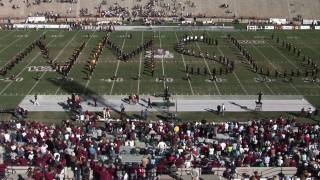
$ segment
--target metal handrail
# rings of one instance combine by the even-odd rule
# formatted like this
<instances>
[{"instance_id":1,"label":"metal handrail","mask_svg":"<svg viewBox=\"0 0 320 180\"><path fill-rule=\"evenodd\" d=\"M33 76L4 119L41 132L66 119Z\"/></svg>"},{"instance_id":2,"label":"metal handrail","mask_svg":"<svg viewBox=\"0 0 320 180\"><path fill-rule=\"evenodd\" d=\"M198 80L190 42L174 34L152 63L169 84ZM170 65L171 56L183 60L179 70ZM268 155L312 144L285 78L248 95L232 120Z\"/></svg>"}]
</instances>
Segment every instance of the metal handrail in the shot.
<instances>
[{"instance_id":1,"label":"metal handrail","mask_svg":"<svg viewBox=\"0 0 320 180\"><path fill-rule=\"evenodd\" d=\"M283 171L283 167L275 167L274 168L265 170L265 171L260 172L261 176L263 176L263 174L267 175L265 174L270 174L276 172L280 172L277 174L282 173L283 173L284 169ZM296 173L296 169L289 169L284 171L287 171L285 172L289 171L292 172L290 171L294 172L295 171ZM271 176L264 176L268 178L269 177ZM264 173L267 171L269 173ZM279 168L281 169L279 170L278 168Z\"/></svg>"}]
</instances>

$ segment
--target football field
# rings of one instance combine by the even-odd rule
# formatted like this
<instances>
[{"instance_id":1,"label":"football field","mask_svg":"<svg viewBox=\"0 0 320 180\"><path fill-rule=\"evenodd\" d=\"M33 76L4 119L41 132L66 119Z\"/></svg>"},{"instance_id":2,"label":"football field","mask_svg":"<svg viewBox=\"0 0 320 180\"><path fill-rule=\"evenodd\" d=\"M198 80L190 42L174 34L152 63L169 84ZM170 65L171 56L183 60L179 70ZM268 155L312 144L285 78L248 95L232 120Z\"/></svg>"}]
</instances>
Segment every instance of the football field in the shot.
<instances>
[{"instance_id":1,"label":"football field","mask_svg":"<svg viewBox=\"0 0 320 180\"><path fill-rule=\"evenodd\" d=\"M158 94L163 92L164 87L168 86L171 93L177 95L255 95L260 91L267 95L299 95L315 97L320 96L320 78L319 73L311 74L312 66L320 64L320 32L314 31L297 31L253 32L237 31L233 32L211 31L174 32L158 31L116 31L109 34L110 39L125 52L129 52L145 41L153 39L153 46L131 58L126 62L119 60L109 48L105 46L95 68L92 77L87 79L86 66L91 59L92 53L106 32L39 30L30 30L26 31L0 31L0 68L4 67L15 55L41 36L45 35L45 43L49 50L50 58L63 65L77 48L85 41L85 46L69 73L67 79L63 79L61 74L51 70L47 61L42 55L39 48L34 48L21 62L17 64L4 76L0 76L0 92L1 106L10 101L20 101L24 96L33 94L46 95L66 95L72 93L76 93L92 95L127 95L131 94L148 95ZM219 70L224 67L221 62L203 57L197 57L181 54L175 51L175 46L185 35L210 38L218 40L218 45L209 45L200 41L189 42L185 48L206 54L225 57L234 62L234 72L219 75ZM263 73L252 71L246 59L227 37L228 34L236 38L241 44L253 57L258 65L263 68ZM152 49L155 54L155 69L153 77L149 72L146 63ZM302 49L299 57L281 45L282 41L292 44L292 48ZM212 82L212 71L216 71L216 80ZM186 72L186 67L194 69L194 73ZM274 70L280 72L280 76L275 76ZM312 61L303 60L304 56ZM271 74L266 75L267 68ZM279 36L280 42L275 41ZM274 39L270 38L274 32ZM188 73L191 78L186 78ZM299 70L299 75L295 74ZM308 71L308 76L304 73ZM284 72L288 74L284 77ZM14 80L10 79L14 75ZM36 80L37 76L41 80Z\"/></svg>"}]
</instances>

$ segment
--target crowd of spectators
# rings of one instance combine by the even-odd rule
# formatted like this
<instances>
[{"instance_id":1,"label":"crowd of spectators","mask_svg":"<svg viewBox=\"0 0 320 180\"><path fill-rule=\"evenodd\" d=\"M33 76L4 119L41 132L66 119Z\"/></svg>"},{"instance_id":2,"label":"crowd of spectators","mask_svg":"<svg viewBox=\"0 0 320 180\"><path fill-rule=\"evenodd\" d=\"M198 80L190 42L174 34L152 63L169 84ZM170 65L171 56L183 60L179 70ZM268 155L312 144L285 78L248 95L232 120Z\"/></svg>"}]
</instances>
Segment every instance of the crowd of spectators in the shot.
<instances>
[{"instance_id":1,"label":"crowd of spectators","mask_svg":"<svg viewBox=\"0 0 320 180\"><path fill-rule=\"evenodd\" d=\"M52 0L26 0L22 1L14 0L0 0L0 6L6 7L10 7L13 9L20 9L20 8L24 9L24 8L28 9L32 7L33 6L39 6L43 4L44 3L52 3ZM62 12L50 9L49 9L46 11L42 11L41 9L41 12L36 11L32 11L28 14L25 15L27 16L45 16L48 20L52 20L57 21L58 18L61 18L61 13ZM58 2L61 3L71 3L69 4L77 3L77 1L73 0L62 0ZM71 9L69 8L66 12L66 14L70 14L71 13Z\"/></svg>"},{"instance_id":2,"label":"crowd of spectators","mask_svg":"<svg viewBox=\"0 0 320 180\"><path fill-rule=\"evenodd\" d=\"M46 1L34 0L26 0L22 1L14 0L0 0L0 6L9 7L11 6L14 10L20 8L27 12L26 16L45 16L48 21L56 22L61 18L78 16L83 17L113 17L120 18L131 21L138 17L150 18L151 17L158 18L158 20L154 20L159 22L159 18L174 17L190 17L192 14L192 9L196 8L195 2L189 1L185 1L178 2L175 0L160 1L158 0L150 0L129 2L124 4L123 2L114 2L98 1L90 3L81 2L80 9L75 5L81 1L75 0ZM43 8L38 8L39 6L46 4ZM69 4L61 6L61 3L65 4ZM97 6L90 7L94 5ZM58 8L53 8L56 6Z\"/></svg>"},{"instance_id":3,"label":"crowd of spectators","mask_svg":"<svg viewBox=\"0 0 320 180\"><path fill-rule=\"evenodd\" d=\"M25 5L27 8L32 6L41 5L43 3L52 3L53 1L51 0L22 0L24 1L16 0L0 0L0 6L3 6L7 5L12 7L12 9L16 9L21 7L21 5ZM56 1L54 2L65 3L77 3L77 0L59 0L61 1Z\"/></svg>"},{"instance_id":4,"label":"crowd of spectators","mask_svg":"<svg viewBox=\"0 0 320 180\"><path fill-rule=\"evenodd\" d=\"M94 177L115 178L147 176L164 173L181 168L201 167L203 173L212 173L212 167L226 167L225 177L230 177L235 174L237 167L298 167L298 175L307 174L314 177L319 176L320 164L319 144L320 140L320 129L318 124L305 124L280 117L281 118L259 121L250 121L246 123L232 122L213 123L201 122L192 123L186 122L166 122L158 121L152 122L129 120L103 123L95 121L96 116L91 116L90 120L82 124L76 124L66 121L61 126L44 124L39 122L20 121L0 122L0 143L4 150L3 158L5 166L32 166L36 167L32 173L35 179L42 177L49 179L56 177L62 179L65 172L65 167L71 168L76 178L88 179L91 169ZM140 164L122 164L122 158L127 153L144 155ZM120 148L124 146L133 148L128 152L122 152ZM139 147L140 143L144 143L145 147Z\"/></svg>"},{"instance_id":5,"label":"crowd of spectators","mask_svg":"<svg viewBox=\"0 0 320 180\"><path fill-rule=\"evenodd\" d=\"M194 2L190 2L186 4L184 4L181 2L177 2L174 0L166 2L155 0L149 0L143 4L139 2L135 3L131 7L127 6L121 6L120 4L116 3L115 3L111 5L106 9L102 8L102 6L98 6L100 7L96 9L100 14L103 17L120 17L125 18L146 17L163 17L182 16L187 7L192 8L196 7L195 6Z\"/></svg>"}]
</instances>

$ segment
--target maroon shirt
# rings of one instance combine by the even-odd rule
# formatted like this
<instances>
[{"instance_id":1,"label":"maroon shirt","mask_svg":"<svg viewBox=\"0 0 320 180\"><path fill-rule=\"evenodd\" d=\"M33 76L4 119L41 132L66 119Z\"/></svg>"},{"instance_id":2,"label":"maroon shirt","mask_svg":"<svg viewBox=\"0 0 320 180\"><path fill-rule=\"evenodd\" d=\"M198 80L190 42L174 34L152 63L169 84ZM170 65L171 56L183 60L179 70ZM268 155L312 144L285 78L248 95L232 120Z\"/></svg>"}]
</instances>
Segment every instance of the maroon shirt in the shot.
<instances>
[{"instance_id":1,"label":"maroon shirt","mask_svg":"<svg viewBox=\"0 0 320 180\"><path fill-rule=\"evenodd\" d=\"M34 179L37 180L42 180L44 178L43 173L39 172L41 171L36 171L34 174Z\"/></svg>"},{"instance_id":2,"label":"maroon shirt","mask_svg":"<svg viewBox=\"0 0 320 180\"><path fill-rule=\"evenodd\" d=\"M109 173L109 170L108 172L105 168L104 170L101 170L99 174L100 174L100 180L112 180L113 179L111 173Z\"/></svg>"},{"instance_id":3,"label":"maroon shirt","mask_svg":"<svg viewBox=\"0 0 320 180\"><path fill-rule=\"evenodd\" d=\"M47 172L45 175L45 180L54 180L54 174L51 172Z\"/></svg>"}]
</instances>

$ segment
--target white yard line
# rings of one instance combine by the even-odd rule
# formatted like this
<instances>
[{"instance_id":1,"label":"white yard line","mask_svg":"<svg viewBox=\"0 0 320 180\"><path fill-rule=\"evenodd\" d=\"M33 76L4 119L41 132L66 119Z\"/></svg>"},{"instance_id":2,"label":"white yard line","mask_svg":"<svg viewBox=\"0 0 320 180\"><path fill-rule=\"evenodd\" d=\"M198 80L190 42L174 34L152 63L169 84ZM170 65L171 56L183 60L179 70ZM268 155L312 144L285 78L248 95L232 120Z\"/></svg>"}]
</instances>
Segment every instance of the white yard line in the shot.
<instances>
[{"instance_id":1,"label":"white yard line","mask_svg":"<svg viewBox=\"0 0 320 180\"><path fill-rule=\"evenodd\" d=\"M53 61L53 62L57 60L65 50L75 38L80 31L79 31L76 33L75 34L71 40L69 40L69 42L62 48L64 49L61 49ZM33 90L39 83L42 78L44 77L47 72L48 71L46 71L42 73L38 81L36 81L34 85L33 85L31 89L30 88L27 94L30 94Z\"/></svg>"},{"instance_id":2,"label":"white yard line","mask_svg":"<svg viewBox=\"0 0 320 180\"><path fill-rule=\"evenodd\" d=\"M17 41L21 39L23 37L19 37L19 38L13 41L7 46L0 51L0 53L1 53L5 50L11 46ZM10 61L6 60L6 63L1 67L5 67L8 63L9 64ZM22 51L20 50L18 53L19 53ZM29 34L29 33L30 32L26 33ZM40 34L43 35L43 34L44 33Z\"/></svg>"},{"instance_id":3,"label":"white yard line","mask_svg":"<svg viewBox=\"0 0 320 180\"><path fill-rule=\"evenodd\" d=\"M290 86L295 90L297 94L301 94L302 96L302 93L292 84L294 83L290 83Z\"/></svg>"},{"instance_id":4,"label":"white yard line","mask_svg":"<svg viewBox=\"0 0 320 180\"><path fill-rule=\"evenodd\" d=\"M14 44L23 37L21 37L17 38L17 39L13 41L5 47L4 48L0 50L0 54L1 53L10 47Z\"/></svg>"},{"instance_id":5,"label":"white yard line","mask_svg":"<svg viewBox=\"0 0 320 180\"><path fill-rule=\"evenodd\" d=\"M271 88L265 81L264 83L265 85L274 96L275 94L275 93Z\"/></svg>"},{"instance_id":6,"label":"white yard line","mask_svg":"<svg viewBox=\"0 0 320 180\"><path fill-rule=\"evenodd\" d=\"M90 41L93 37L96 32L95 30L91 35L91 36L87 42L85 43L85 47L84 48L88 47L87 46L87 43L88 45ZM79 56L78 58L79 60L76 62L74 63L77 64L83 62L80 60L80 55L83 54L83 51L82 51ZM84 50L84 49L83 48L83 50Z\"/></svg>"},{"instance_id":7,"label":"white yard line","mask_svg":"<svg viewBox=\"0 0 320 180\"><path fill-rule=\"evenodd\" d=\"M57 95L61 88L64 83L62 82L59 86L55 92L55 95ZM84 49L86 47L89 42L92 38L96 31L94 31L89 39L85 44ZM84 51L80 52L78 59L78 62L77 60L75 64L80 61L80 58L83 53L83 52Z\"/></svg>"},{"instance_id":8,"label":"white yard line","mask_svg":"<svg viewBox=\"0 0 320 180\"><path fill-rule=\"evenodd\" d=\"M17 39L13 41L5 47L2 49L1 49L0 53L1 53L5 50L12 46L14 44L16 44L14 43L22 38L23 37L21 37L17 38ZM8 64L9 64L10 61L6 61L8 62L2 66L4 67ZM8 36L10 34L12 33L10 33L5 36ZM29 34L29 33L30 32L26 33ZM21 52L21 51L22 50L18 51ZM0 38L1 39L4 37Z\"/></svg>"},{"instance_id":9,"label":"white yard line","mask_svg":"<svg viewBox=\"0 0 320 180\"><path fill-rule=\"evenodd\" d=\"M89 78L86 83L84 91L85 90L85 88L86 90L89 85L91 78ZM97 63L98 65L98 62Z\"/></svg>"},{"instance_id":10,"label":"white yard line","mask_svg":"<svg viewBox=\"0 0 320 180\"><path fill-rule=\"evenodd\" d=\"M162 65L162 73L163 77L165 77L164 63L164 59L162 55L161 61ZM159 30L159 36L160 46L160 50L162 47L161 34ZM163 79L163 84L165 89L166 87L166 81L167 80Z\"/></svg>"},{"instance_id":11,"label":"white yard line","mask_svg":"<svg viewBox=\"0 0 320 180\"><path fill-rule=\"evenodd\" d=\"M188 79L189 86L191 91L192 95L194 95L194 93L191 83L190 79ZM184 56L185 55L181 54L180 55L183 61L184 69L186 69L186 65L185 61ZM176 31L175 34L177 42L179 42L179 40Z\"/></svg>"},{"instance_id":12,"label":"white yard line","mask_svg":"<svg viewBox=\"0 0 320 180\"><path fill-rule=\"evenodd\" d=\"M137 93L139 96L140 91L139 93L140 89L140 85L141 71L142 57L144 51L143 50L140 54L139 63L139 67L138 78L138 82ZM143 43L144 35L144 31L142 31L142 41L141 39L142 42L140 43Z\"/></svg>"},{"instance_id":13,"label":"white yard line","mask_svg":"<svg viewBox=\"0 0 320 180\"><path fill-rule=\"evenodd\" d=\"M60 50L58 54L53 61L56 61L61 55L65 50L65 48L67 48L76 37L77 35L80 31L79 31L76 33L75 34L72 39L68 41L68 43L63 47L64 48Z\"/></svg>"},{"instance_id":14,"label":"white yard line","mask_svg":"<svg viewBox=\"0 0 320 180\"><path fill-rule=\"evenodd\" d=\"M42 79L46 73L42 73L38 81L36 81L34 85L31 87L27 93L28 96L32 91L38 84L41 78Z\"/></svg>"},{"instance_id":15,"label":"white yard line","mask_svg":"<svg viewBox=\"0 0 320 180\"><path fill-rule=\"evenodd\" d=\"M17 32L15 31L11 31L11 32L1 37L0 36L0 40L1 40L7 37L13 33L13 32Z\"/></svg>"},{"instance_id":16,"label":"white yard line","mask_svg":"<svg viewBox=\"0 0 320 180\"><path fill-rule=\"evenodd\" d=\"M234 76L238 82L240 86L244 92L244 93L248 95L248 92L244 86L241 82L238 76L235 72L235 70L232 72ZM225 56L223 52L222 51L218 45L217 48L218 50L222 56ZM211 36L207 31L206 33L211 37Z\"/></svg>"},{"instance_id":17,"label":"white yard line","mask_svg":"<svg viewBox=\"0 0 320 180\"><path fill-rule=\"evenodd\" d=\"M40 52L32 59L31 60L16 76L17 77L19 77L27 68L28 70L28 66L33 63L34 60L38 58L41 54L41 52ZM15 81L11 81L10 83L6 85L4 89L2 89L2 92L1 90L0 95L4 94L2 93L5 92L8 87L9 89L9 86ZM51 40L48 44L49 46L53 41L54 43L54 40L58 37L55 37L55 38ZM46 33L46 32L47 31L43 32L41 36Z\"/></svg>"},{"instance_id":18,"label":"white yard line","mask_svg":"<svg viewBox=\"0 0 320 180\"><path fill-rule=\"evenodd\" d=\"M302 43L298 43L294 42L295 45L301 45L307 48L308 49L309 49L313 52L319 55L320 55L319 51L317 51L308 45L311 44L320 45L319 43L312 43L306 42L304 38L303 37L298 39L302 40L300 41L304 41ZM287 36L289 35L290 36L286 31L284 31Z\"/></svg>"},{"instance_id":19,"label":"white yard line","mask_svg":"<svg viewBox=\"0 0 320 180\"><path fill-rule=\"evenodd\" d=\"M264 59L268 61L268 62L274 69L278 70L278 68L273 64L271 60L262 53L255 45L251 45Z\"/></svg>"},{"instance_id":20,"label":"white yard line","mask_svg":"<svg viewBox=\"0 0 320 180\"><path fill-rule=\"evenodd\" d=\"M90 77L87 81L83 92L86 90L90 83L91 79ZM99 63L101 63L101 59L99 62L98 60L96 65Z\"/></svg>"},{"instance_id":21,"label":"white yard line","mask_svg":"<svg viewBox=\"0 0 320 180\"><path fill-rule=\"evenodd\" d=\"M275 69L279 69L277 68L276 67L269 59L270 58L268 58L257 48L253 45L253 48L256 49L256 50L260 55L264 57L264 59L268 61L271 66ZM267 87L272 94L276 94L274 92L269 85L265 82L263 84ZM260 76L259 73L258 76Z\"/></svg>"},{"instance_id":22,"label":"white yard line","mask_svg":"<svg viewBox=\"0 0 320 180\"><path fill-rule=\"evenodd\" d=\"M263 56L264 59L268 61L271 66L275 69L279 69L271 62L271 60L262 53L257 47L253 45L252 47L262 56ZM265 82L263 84L267 87L272 94L276 94L274 92L269 85ZM260 76L259 73L258 75Z\"/></svg>"},{"instance_id":23,"label":"white yard line","mask_svg":"<svg viewBox=\"0 0 320 180\"><path fill-rule=\"evenodd\" d=\"M302 45L309 49L313 52L317 54L320 54L319 51L317 51L312 48L308 45L306 44L308 43L303 43ZM320 85L318 84L315 85L319 88L320 88Z\"/></svg>"},{"instance_id":24,"label":"white yard line","mask_svg":"<svg viewBox=\"0 0 320 180\"><path fill-rule=\"evenodd\" d=\"M308 43L303 43L302 45L309 49L313 52L319 55L320 54L319 51L314 50L313 48L308 45L306 44Z\"/></svg>"},{"instance_id":25,"label":"white yard line","mask_svg":"<svg viewBox=\"0 0 320 180\"><path fill-rule=\"evenodd\" d=\"M296 69L300 69L299 68L298 66L293 63L295 62L293 62L279 51L279 50L273 47L270 43L266 41L269 46L270 47L275 50L283 57L287 60L286 61L293 65ZM295 90L297 94L303 94L291 83L290 82L290 86Z\"/></svg>"},{"instance_id":26,"label":"white yard line","mask_svg":"<svg viewBox=\"0 0 320 180\"><path fill-rule=\"evenodd\" d=\"M270 47L273 49L280 55L284 58L285 58L285 60L297 69L299 69L299 67L297 65L284 55L281 53L283 52L281 52L276 48L269 43L270 42L265 41L269 46Z\"/></svg>"},{"instance_id":27,"label":"white yard line","mask_svg":"<svg viewBox=\"0 0 320 180\"><path fill-rule=\"evenodd\" d=\"M306 44L309 44L307 43L302 43L301 45L309 49L315 53L318 54L320 54L319 51L314 50L313 48ZM318 84L315 85L319 88L320 88L320 85Z\"/></svg>"},{"instance_id":28,"label":"white yard line","mask_svg":"<svg viewBox=\"0 0 320 180\"><path fill-rule=\"evenodd\" d=\"M5 61L8 62L1 67L4 67L11 62L7 60ZM46 33L46 31L44 31L39 37L39 39L42 35ZM13 44L9 44L5 49L9 48L8 47L12 45ZM12 59L17 55L15 55L10 59ZM19 53L23 50L21 50L17 53ZM17 40L21 39L21 37L18 39ZM27 44L26 48L28 46ZM0 54L2 52L1 50ZM27 34L29 34L28 32Z\"/></svg>"},{"instance_id":29,"label":"white yard line","mask_svg":"<svg viewBox=\"0 0 320 180\"><path fill-rule=\"evenodd\" d=\"M55 95L57 95L63 84L63 82L62 82L57 89L54 94Z\"/></svg>"},{"instance_id":30,"label":"white yard line","mask_svg":"<svg viewBox=\"0 0 320 180\"><path fill-rule=\"evenodd\" d=\"M243 91L248 95L248 91L246 90L244 86L241 82L237 74L233 71L233 74L237 80Z\"/></svg>"},{"instance_id":31,"label":"white yard line","mask_svg":"<svg viewBox=\"0 0 320 180\"><path fill-rule=\"evenodd\" d=\"M121 60L119 59L117 63L117 65L114 75L116 78L118 71ZM125 35L121 49L122 53L123 51L126 40L128 31L127 33L126 31L126 35ZM112 95L113 90L116 79L114 79L111 87L110 92L109 94Z\"/></svg>"},{"instance_id":32,"label":"white yard line","mask_svg":"<svg viewBox=\"0 0 320 180\"><path fill-rule=\"evenodd\" d=\"M209 66L205 58L203 56L202 60L203 59L209 73L211 77L212 80L214 78L211 71ZM214 84L217 91L220 96L221 94L221 93L218 87L216 82L214 80ZM199 51L201 51L201 49L198 43L199 42L196 42L197 48L198 46Z\"/></svg>"}]
</instances>

